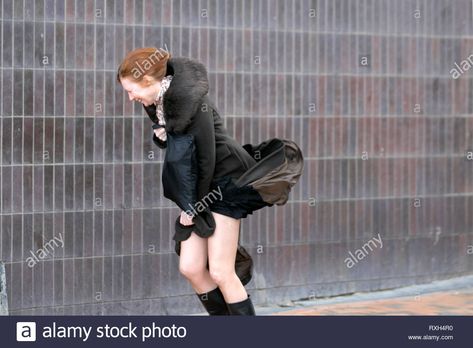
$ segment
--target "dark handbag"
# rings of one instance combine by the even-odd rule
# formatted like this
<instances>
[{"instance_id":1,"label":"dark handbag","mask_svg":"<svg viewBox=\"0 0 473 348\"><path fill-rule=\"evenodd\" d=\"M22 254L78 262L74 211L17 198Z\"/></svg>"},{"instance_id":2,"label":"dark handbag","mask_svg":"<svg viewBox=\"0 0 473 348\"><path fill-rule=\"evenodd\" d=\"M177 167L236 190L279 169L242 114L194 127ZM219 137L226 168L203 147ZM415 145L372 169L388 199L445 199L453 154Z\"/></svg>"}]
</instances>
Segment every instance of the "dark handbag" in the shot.
<instances>
[{"instance_id":1,"label":"dark handbag","mask_svg":"<svg viewBox=\"0 0 473 348\"><path fill-rule=\"evenodd\" d=\"M235 271L237 275L240 279L243 285L246 285L252 278L253 264L253 260L251 256L243 246L238 243L236 256L235 261ZM241 225L240 223L239 238L241 237Z\"/></svg>"},{"instance_id":2,"label":"dark handbag","mask_svg":"<svg viewBox=\"0 0 473 348\"><path fill-rule=\"evenodd\" d=\"M174 202L184 211L188 210L197 202L197 175L196 150L194 140L194 135L190 134L176 134L170 131L167 135L167 147L163 167L162 175L163 195Z\"/></svg>"},{"instance_id":3,"label":"dark handbag","mask_svg":"<svg viewBox=\"0 0 473 348\"><path fill-rule=\"evenodd\" d=\"M251 256L242 245L238 245L235 263L235 270L243 285L245 285L252 279L253 261Z\"/></svg>"}]
</instances>

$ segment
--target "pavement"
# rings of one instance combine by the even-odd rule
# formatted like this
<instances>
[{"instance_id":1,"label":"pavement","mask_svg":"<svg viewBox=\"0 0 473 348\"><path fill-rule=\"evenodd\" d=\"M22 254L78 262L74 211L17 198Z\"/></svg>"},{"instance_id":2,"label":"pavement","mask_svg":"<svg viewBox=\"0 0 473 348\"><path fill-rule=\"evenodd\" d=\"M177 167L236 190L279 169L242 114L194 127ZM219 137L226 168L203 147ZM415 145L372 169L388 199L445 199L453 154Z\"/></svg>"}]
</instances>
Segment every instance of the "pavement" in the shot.
<instances>
[{"instance_id":1,"label":"pavement","mask_svg":"<svg viewBox=\"0 0 473 348\"><path fill-rule=\"evenodd\" d=\"M290 301L289 304L266 306L256 306L255 310L257 315L337 315L473 315L473 275L433 282L428 284L417 285L390 290L362 293L356 293L351 295L326 298L316 298L312 300L298 301Z\"/></svg>"}]
</instances>

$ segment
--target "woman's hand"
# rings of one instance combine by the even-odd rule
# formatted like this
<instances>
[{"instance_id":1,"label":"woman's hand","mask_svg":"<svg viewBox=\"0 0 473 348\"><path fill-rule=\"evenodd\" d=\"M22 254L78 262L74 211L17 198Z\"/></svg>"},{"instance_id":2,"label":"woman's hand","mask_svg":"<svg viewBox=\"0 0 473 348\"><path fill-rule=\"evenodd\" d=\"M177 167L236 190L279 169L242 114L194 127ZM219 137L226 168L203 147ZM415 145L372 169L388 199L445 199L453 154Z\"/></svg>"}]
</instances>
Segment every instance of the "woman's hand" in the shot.
<instances>
[{"instance_id":1,"label":"woman's hand","mask_svg":"<svg viewBox=\"0 0 473 348\"><path fill-rule=\"evenodd\" d=\"M194 223L192 221L192 217L188 215L187 214L186 212L182 211L180 217L180 223L185 226L193 225Z\"/></svg>"},{"instance_id":2,"label":"woman's hand","mask_svg":"<svg viewBox=\"0 0 473 348\"><path fill-rule=\"evenodd\" d=\"M155 132L156 137L163 141L165 141L166 140L165 135L166 133L165 128L161 127L162 128L154 129L154 134Z\"/></svg>"}]
</instances>

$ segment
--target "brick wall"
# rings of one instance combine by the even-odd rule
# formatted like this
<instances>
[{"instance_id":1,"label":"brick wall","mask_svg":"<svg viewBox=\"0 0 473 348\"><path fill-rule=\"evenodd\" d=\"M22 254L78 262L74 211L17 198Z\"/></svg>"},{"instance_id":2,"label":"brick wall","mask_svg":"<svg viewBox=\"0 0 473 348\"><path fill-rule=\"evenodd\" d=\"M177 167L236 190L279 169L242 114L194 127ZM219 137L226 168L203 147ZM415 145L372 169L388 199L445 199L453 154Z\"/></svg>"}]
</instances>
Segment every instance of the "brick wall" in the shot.
<instances>
[{"instance_id":1,"label":"brick wall","mask_svg":"<svg viewBox=\"0 0 473 348\"><path fill-rule=\"evenodd\" d=\"M254 279L247 287L256 304L277 303L289 300L384 289L473 273L473 160L468 159L473 147L472 73L466 70L455 80L450 71L473 53L471 1L426 0L216 1L175 1L119 0L115 1L3 0L0 4L0 92L1 136L0 181L1 187L0 260L5 263L10 314L175 314L203 312L190 284L178 273L178 257L174 252L173 223L180 211L162 195L160 172L164 153L151 142L151 125L140 104L132 105L115 79L116 69L127 51L143 46L167 47L174 56L188 56L203 62L208 69L212 96L231 134L241 143L257 143L275 136L296 140L305 155L305 171L286 205L264 208L242 221L241 243L252 253L255 263ZM54 239L59 245L37 262L38 249ZM373 237L383 241L375 246ZM64 246L54 238L63 238Z\"/></svg>"}]
</instances>

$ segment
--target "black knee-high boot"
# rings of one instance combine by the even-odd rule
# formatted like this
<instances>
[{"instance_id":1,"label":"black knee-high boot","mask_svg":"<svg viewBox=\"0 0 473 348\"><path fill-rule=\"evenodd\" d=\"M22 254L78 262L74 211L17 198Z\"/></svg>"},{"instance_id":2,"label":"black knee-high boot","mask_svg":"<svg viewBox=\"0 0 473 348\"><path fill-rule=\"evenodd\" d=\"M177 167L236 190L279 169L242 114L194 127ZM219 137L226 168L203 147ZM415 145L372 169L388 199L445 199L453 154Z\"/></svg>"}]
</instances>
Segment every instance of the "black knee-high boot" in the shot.
<instances>
[{"instance_id":1,"label":"black knee-high boot","mask_svg":"<svg viewBox=\"0 0 473 348\"><path fill-rule=\"evenodd\" d=\"M230 313L230 315L247 315L256 316L255 312L254 307L250 298L250 296L248 293L248 298L242 301L234 303L227 303L228 309Z\"/></svg>"},{"instance_id":2,"label":"black knee-high boot","mask_svg":"<svg viewBox=\"0 0 473 348\"><path fill-rule=\"evenodd\" d=\"M219 287L218 287L210 291L200 294L196 294L204 307L210 315L230 315L223 295Z\"/></svg>"}]
</instances>

